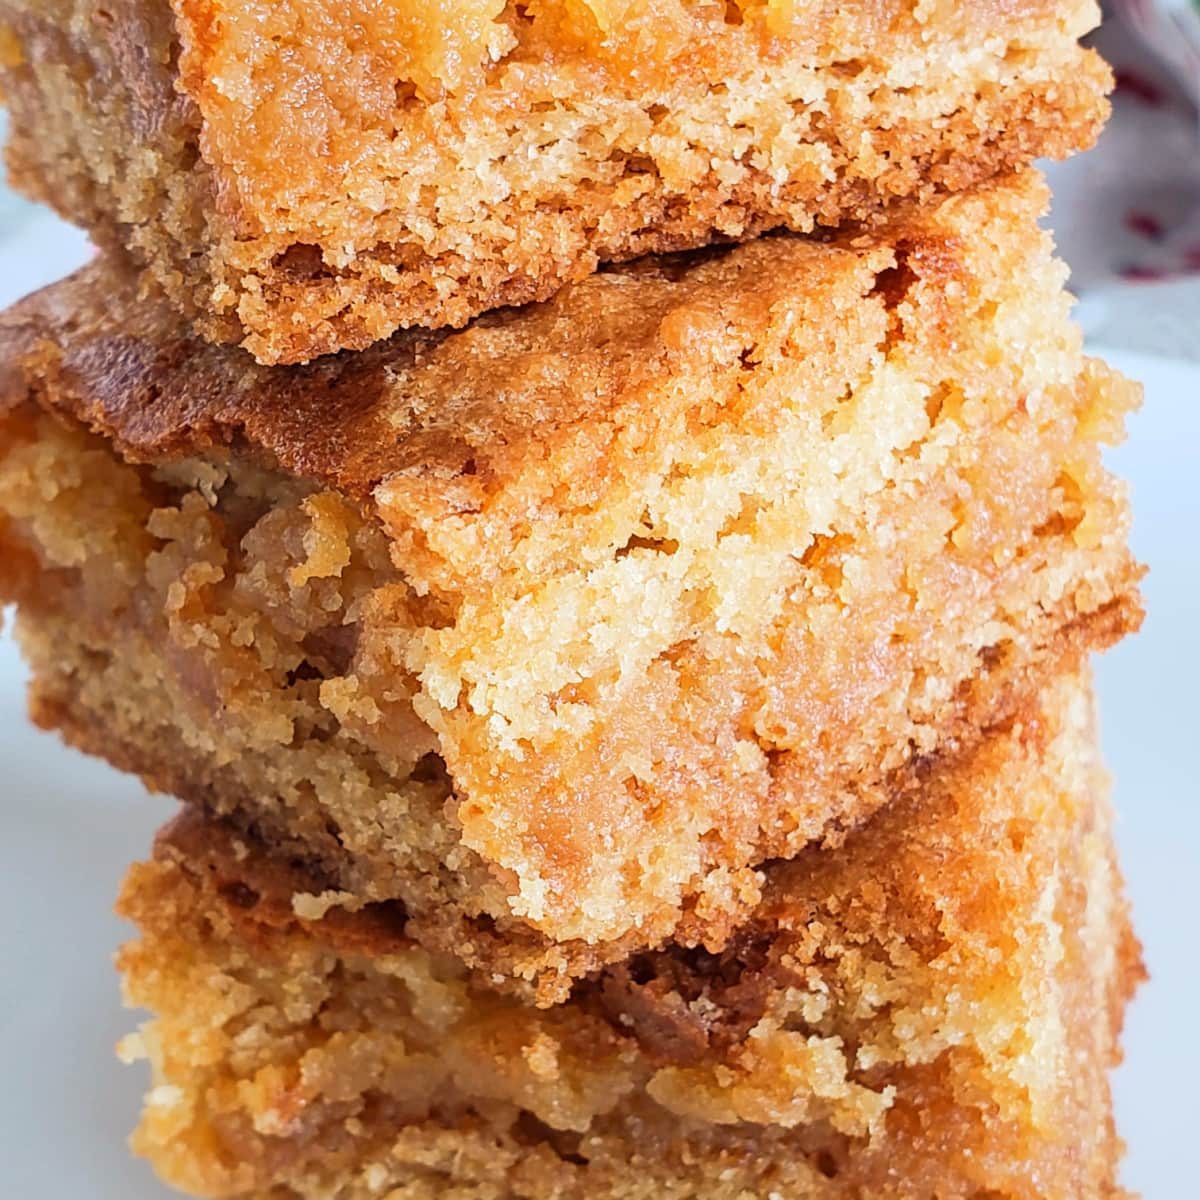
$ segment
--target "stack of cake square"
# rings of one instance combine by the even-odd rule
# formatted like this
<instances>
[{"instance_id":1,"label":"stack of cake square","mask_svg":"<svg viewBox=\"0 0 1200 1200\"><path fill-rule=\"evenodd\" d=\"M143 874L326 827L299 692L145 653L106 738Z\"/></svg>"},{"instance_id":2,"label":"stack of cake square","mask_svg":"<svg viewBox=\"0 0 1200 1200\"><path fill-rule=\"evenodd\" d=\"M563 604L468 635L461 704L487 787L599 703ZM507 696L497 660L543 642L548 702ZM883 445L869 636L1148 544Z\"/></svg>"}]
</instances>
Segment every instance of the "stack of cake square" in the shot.
<instances>
[{"instance_id":1,"label":"stack of cake square","mask_svg":"<svg viewBox=\"0 0 1200 1200\"><path fill-rule=\"evenodd\" d=\"M0 315L0 594L17 604L34 720L184 802L119 899L141 934L120 956L129 999L154 1015L122 1048L154 1071L135 1145L180 1190L233 1200L1078 1200L1119 1194L1107 1074L1140 962L1114 857L1086 660L1141 620L1125 493L1102 465L1138 389L1084 353L1041 216L1048 195L1030 160L1087 147L1104 119L1107 69L1077 42L1097 17L1092 3L754 0L390 0L0 0L0 84L13 119L8 164L16 184L90 230L103 251L90 266Z\"/></svg>"}]
</instances>

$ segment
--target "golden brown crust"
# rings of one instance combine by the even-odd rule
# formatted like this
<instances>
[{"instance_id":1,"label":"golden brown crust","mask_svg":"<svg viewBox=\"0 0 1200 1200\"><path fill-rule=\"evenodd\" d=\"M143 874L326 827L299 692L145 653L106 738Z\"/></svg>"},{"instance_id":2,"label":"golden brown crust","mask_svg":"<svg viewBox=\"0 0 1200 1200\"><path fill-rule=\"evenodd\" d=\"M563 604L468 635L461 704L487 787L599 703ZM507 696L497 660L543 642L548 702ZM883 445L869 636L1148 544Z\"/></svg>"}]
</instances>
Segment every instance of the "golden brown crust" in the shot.
<instances>
[{"instance_id":1,"label":"golden brown crust","mask_svg":"<svg viewBox=\"0 0 1200 1200\"><path fill-rule=\"evenodd\" d=\"M288 470L360 496L367 494L386 472L383 459L395 442L384 424L381 400L389 372L411 362L423 337L400 336L394 346L279 373L258 367L247 355L212 347L191 336L169 307L140 299L135 279L116 262L97 261L69 279L37 293L0 316L0 405L11 410L31 399L100 433L134 461L167 461L238 441Z\"/></svg>"},{"instance_id":2,"label":"golden brown crust","mask_svg":"<svg viewBox=\"0 0 1200 1200\"><path fill-rule=\"evenodd\" d=\"M133 868L120 907L142 930L120 959L131 997L158 1017L128 1049L151 1058L157 1075L136 1144L176 1186L220 1197L398 1196L649 1200L649 1196L829 1200L847 1197L1062 1200L1113 1195L1117 1154L1105 1074L1115 1060L1123 1010L1143 973L1114 862L1086 689L1067 677L1051 682L1041 700L961 762L931 771L922 788L885 810L837 850L817 849L767 870L762 903L719 953L678 946L635 957L577 985L569 1002L546 1013L512 1004L379 925L380 912L288 914L288 892L310 881L225 826L188 817L161 835L153 862ZM491 1173L474 1174L475 1138L495 1146Z\"/></svg>"},{"instance_id":3,"label":"golden brown crust","mask_svg":"<svg viewBox=\"0 0 1200 1200\"><path fill-rule=\"evenodd\" d=\"M234 825L206 815L201 808L185 808L157 833L153 857L164 862L173 862L187 874L203 881L203 887L215 893L242 940L268 942L273 935L317 927L318 922L305 920L294 907L293 898L299 894L316 896L327 890L327 881L302 861L281 857L279 850L240 837ZM359 953L379 957L410 947L413 940L406 936L407 914L398 902L376 902L350 913L339 905L331 905L319 918L320 936L339 953Z\"/></svg>"},{"instance_id":4,"label":"golden brown crust","mask_svg":"<svg viewBox=\"0 0 1200 1200\"><path fill-rule=\"evenodd\" d=\"M434 39L439 84L424 78L412 47L444 11L417 5L417 25L381 21L376 6L332 2L214 4L197 0L38 0L2 0L0 20L17 52L0 69L14 123L8 158L15 183L91 229L108 249L127 249L208 338L243 342L263 362L298 362L342 348L362 348L405 325L459 326L491 307L543 299L605 262L756 235L767 229L878 219L897 198L927 203L1044 156L1063 156L1091 144L1106 114L1107 68L1076 41L1097 19L1092 2L967 5L754 3L729 8L680 0L643 0L631 9L556 0L535 6L462 3L482 22L477 28L457 13ZM447 48L475 27L465 59Z\"/></svg>"}]
</instances>

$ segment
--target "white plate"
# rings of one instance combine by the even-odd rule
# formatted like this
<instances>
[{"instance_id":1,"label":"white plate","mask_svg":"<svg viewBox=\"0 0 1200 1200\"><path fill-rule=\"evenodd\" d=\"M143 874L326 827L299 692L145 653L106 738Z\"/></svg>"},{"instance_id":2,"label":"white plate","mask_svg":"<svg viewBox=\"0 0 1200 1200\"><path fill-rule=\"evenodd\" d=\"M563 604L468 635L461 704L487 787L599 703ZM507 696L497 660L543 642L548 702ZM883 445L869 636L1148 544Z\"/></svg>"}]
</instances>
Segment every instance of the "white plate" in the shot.
<instances>
[{"instance_id":1,"label":"white plate","mask_svg":"<svg viewBox=\"0 0 1200 1200\"><path fill-rule=\"evenodd\" d=\"M32 730L23 718L23 672L10 640L0 637L0 1082L0 1196L54 1200L164 1200L169 1194L125 1151L124 1138L135 1122L143 1076L141 1068L121 1068L112 1056L113 1043L136 1019L120 1009L110 956L127 932L109 910L126 863L146 854L153 830L171 811L165 799L147 797L138 784ZM1117 776L1124 864L1153 978L1131 1011L1126 1042L1129 1061L1117 1075L1118 1120L1129 1145L1125 1182L1151 1200L1173 1200L1186 1194L1193 1176L1194 1088L1200 1073L1200 1037L1196 1017L1200 995L1200 797L1197 793L1197 691L1200 674L1200 367L1114 353L1111 361L1147 383L1147 406L1131 423L1131 439L1112 460L1136 484L1136 548L1153 569L1145 587L1150 616L1142 634L1102 659L1099 674L1107 757ZM17 254L0 252L0 304L60 273L84 252L81 238L49 218L27 211Z\"/></svg>"}]
</instances>

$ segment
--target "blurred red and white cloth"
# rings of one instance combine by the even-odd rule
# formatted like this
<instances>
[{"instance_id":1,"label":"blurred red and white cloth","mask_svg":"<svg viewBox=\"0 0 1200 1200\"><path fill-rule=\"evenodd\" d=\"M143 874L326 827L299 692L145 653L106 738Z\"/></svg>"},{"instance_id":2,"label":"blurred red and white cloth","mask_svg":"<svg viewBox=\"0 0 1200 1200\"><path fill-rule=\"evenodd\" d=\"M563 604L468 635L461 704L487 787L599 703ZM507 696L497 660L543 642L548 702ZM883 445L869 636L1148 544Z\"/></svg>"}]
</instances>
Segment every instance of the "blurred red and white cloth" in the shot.
<instances>
[{"instance_id":1,"label":"blurred red and white cloth","mask_svg":"<svg viewBox=\"0 0 1200 1200\"><path fill-rule=\"evenodd\" d=\"M1177 82L1196 99L1200 101L1200 0L1113 0L1112 9L1117 19L1174 72Z\"/></svg>"},{"instance_id":2,"label":"blurred red and white cloth","mask_svg":"<svg viewBox=\"0 0 1200 1200\"><path fill-rule=\"evenodd\" d=\"M1051 222L1061 251L1073 268L1073 288L1080 297L1079 318L1094 340L1113 346L1200 361L1200 0L1114 0L1093 42L1113 65L1117 80L1113 118L1095 151L1048 169L1056 196Z\"/></svg>"}]
</instances>

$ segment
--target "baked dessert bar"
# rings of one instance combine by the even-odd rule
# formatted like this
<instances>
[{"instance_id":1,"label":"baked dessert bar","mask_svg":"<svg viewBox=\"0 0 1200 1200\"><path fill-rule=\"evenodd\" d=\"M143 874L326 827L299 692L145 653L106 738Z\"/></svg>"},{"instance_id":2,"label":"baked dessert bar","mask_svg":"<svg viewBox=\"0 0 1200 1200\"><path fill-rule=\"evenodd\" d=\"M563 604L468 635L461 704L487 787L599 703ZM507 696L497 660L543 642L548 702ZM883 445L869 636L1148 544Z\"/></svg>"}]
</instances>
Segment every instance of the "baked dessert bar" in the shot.
<instances>
[{"instance_id":1,"label":"baked dessert bar","mask_svg":"<svg viewBox=\"0 0 1200 1200\"><path fill-rule=\"evenodd\" d=\"M200 1195L248 1200L585 1200L841 1200L968 1200L1066 1200L1117 1195L1114 1174L1120 1144L1113 1131L1107 1079L1126 1002L1142 971L1117 873L1084 682L1068 675L1051 683L1043 700L954 765L933 768L920 790L881 812L837 850L815 849L768 869L762 902L744 927L716 954L673 946L634 957L576 984L568 1003L543 1011L470 983L454 960L429 954L406 936L403 914L388 904L306 918L295 897L319 884L222 824L191 815L162 833L152 861L132 868L120 904L142 933L120 956L130 1003L151 1009L154 1018L122 1045L125 1056L150 1058L154 1079L134 1144L171 1184Z\"/></svg>"},{"instance_id":2,"label":"baked dessert bar","mask_svg":"<svg viewBox=\"0 0 1200 1200\"><path fill-rule=\"evenodd\" d=\"M578 975L669 937L711 944L760 900L760 863L839 836L911 783L931 755L957 753L1025 702L1048 670L1135 627L1140 615L1124 491L1100 465L1138 391L1082 352L1047 238L1035 227L1044 187L1031 174L908 215L880 232L822 242L782 236L699 256L653 260L592 276L540 306L488 315L461 333L406 333L367 351L289 370L260 368L243 352L198 342L103 261L0 317L0 589L22 607L17 630L34 669L33 717L83 747L305 859L321 882L313 906L400 899L415 935L490 974L535 981L550 1002Z\"/></svg>"},{"instance_id":3,"label":"baked dessert bar","mask_svg":"<svg viewBox=\"0 0 1200 1200\"><path fill-rule=\"evenodd\" d=\"M403 326L458 326L487 308L541 299L605 261L753 236L768 228L864 220L898 196L929 200L1046 155L1063 156L1092 142L1106 114L1107 68L1077 41L1099 18L1094 0L946 3L882 0L822 5L805 0L539 0L535 3L319 0L0 0L0 86L11 113L10 173L15 185L91 231L103 245L125 247L209 339L243 342L263 363L296 362L342 348L361 348Z\"/></svg>"}]
</instances>

